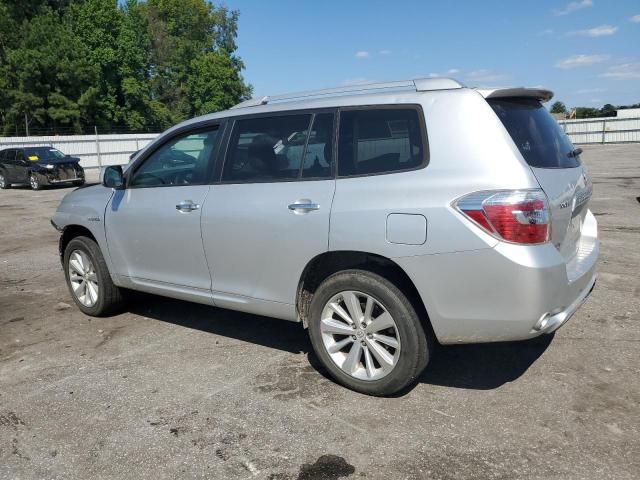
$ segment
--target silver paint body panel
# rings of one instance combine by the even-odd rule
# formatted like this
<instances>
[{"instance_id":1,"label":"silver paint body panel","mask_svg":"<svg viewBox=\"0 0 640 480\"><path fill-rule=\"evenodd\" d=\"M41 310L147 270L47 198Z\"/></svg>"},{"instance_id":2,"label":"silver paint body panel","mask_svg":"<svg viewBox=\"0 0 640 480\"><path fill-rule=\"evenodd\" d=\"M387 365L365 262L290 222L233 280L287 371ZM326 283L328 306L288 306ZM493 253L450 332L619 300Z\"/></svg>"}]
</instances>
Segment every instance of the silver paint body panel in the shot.
<instances>
[{"instance_id":1,"label":"silver paint body panel","mask_svg":"<svg viewBox=\"0 0 640 480\"><path fill-rule=\"evenodd\" d=\"M399 265L413 281L423 301L440 343L501 341L530 338L542 334L533 327L543 315L574 312L593 285L598 252L597 224L587 205L574 217L571 208L560 208L588 189L583 169L545 170L530 168L484 97L510 93L454 87L432 91L395 91L322 97L247 106L194 119L172 128L144 150L151 149L175 130L240 115L329 107L402 104L419 105L424 113L430 154L427 167L413 171L319 181L213 185L139 189L115 192L99 186L75 191L65 197L53 219L61 227L76 224L87 226L97 239L116 284L163 295L290 320L298 320L295 304L298 283L305 267L316 255L329 251L359 251L384 256ZM450 206L455 199L472 192L495 189L527 189L543 187L552 207L552 241L542 245L526 246L504 243L485 233ZM288 208L293 202L310 200L321 208L301 214ZM174 208L180 200L191 200L202 205L200 210L184 214ZM511 93L547 99L549 91L514 89ZM91 215L99 215L106 223L85 221ZM424 223L426 242L415 231Z\"/></svg>"}]
</instances>

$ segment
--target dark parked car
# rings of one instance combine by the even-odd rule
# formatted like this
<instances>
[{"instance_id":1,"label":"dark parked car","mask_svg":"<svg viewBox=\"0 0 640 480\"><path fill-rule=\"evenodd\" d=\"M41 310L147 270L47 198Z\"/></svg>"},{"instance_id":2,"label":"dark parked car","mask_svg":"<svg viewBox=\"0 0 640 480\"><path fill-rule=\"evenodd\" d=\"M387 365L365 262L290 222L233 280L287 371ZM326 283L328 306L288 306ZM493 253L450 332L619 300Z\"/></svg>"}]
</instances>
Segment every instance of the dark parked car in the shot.
<instances>
[{"instance_id":1,"label":"dark parked car","mask_svg":"<svg viewBox=\"0 0 640 480\"><path fill-rule=\"evenodd\" d=\"M79 158L68 156L54 148L46 147L26 147L22 148L0 149L0 189L7 189L13 184L29 184L33 190L40 190L43 186L64 183L71 183L77 186L83 185L85 181L84 169L79 165Z\"/></svg>"}]
</instances>

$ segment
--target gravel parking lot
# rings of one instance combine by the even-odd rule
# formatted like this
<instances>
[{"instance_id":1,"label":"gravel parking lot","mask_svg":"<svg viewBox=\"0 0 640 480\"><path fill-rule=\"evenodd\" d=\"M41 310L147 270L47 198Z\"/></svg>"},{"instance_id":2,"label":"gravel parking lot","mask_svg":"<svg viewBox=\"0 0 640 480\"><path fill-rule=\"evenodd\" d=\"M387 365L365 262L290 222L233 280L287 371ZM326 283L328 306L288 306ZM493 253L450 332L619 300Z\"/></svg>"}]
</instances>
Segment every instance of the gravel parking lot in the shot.
<instances>
[{"instance_id":1,"label":"gravel parking lot","mask_svg":"<svg viewBox=\"0 0 640 480\"><path fill-rule=\"evenodd\" d=\"M339 478L430 479L490 478L636 479L640 471L640 144L586 147L583 156L595 184L591 209L599 220L602 245L598 284L589 300L557 335L523 343L441 347L417 386L397 398L372 398L351 392L330 381L310 352L310 344L301 325L141 294L134 297L126 313L106 319L88 318L72 305L57 254L58 235L48 221L68 187L34 192L25 187L0 192L0 479L47 478L148 478L153 479L194 478L335 479Z\"/></svg>"}]
</instances>

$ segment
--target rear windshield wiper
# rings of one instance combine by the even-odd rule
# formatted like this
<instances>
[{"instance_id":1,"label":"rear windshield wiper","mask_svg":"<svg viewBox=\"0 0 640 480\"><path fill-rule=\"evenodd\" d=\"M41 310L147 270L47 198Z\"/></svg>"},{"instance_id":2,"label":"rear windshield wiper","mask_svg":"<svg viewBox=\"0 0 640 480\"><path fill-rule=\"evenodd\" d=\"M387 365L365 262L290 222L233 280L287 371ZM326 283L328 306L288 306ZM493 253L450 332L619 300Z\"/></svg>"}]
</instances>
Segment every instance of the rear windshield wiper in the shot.
<instances>
[{"instance_id":1,"label":"rear windshield wiper","mask_svg":"<svg viewBox=\"0 0 640 480\"><path fill-rule=\"evenodd\" d=\"M576 157L582 153L584 151L580 148L576 148L568 153L567 155L571 158Z\"/></svg>"}]
</instances>

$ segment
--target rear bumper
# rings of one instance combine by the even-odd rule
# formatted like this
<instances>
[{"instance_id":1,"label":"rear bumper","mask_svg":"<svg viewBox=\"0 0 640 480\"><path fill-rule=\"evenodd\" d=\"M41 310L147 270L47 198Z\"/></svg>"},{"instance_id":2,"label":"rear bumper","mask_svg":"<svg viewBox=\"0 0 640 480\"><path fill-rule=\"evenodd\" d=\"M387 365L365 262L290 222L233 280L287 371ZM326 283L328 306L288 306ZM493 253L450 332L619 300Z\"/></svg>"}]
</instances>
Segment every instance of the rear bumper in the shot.
<instances>
[{"instance_id":1,"label":"rear bumper","mask_svg":"<svg viewBox=\"0 0 640 480\"><path fill-rule=\"evenodd\" d=\"M442 344L524 340L555 331L568 321L586 299L595 284L597 259L599 255L596 220L589 211L585 220L582 245L577 258L567 262L553 245L518 246L501 242L494 248L452 253L398 258L394 259L405 271L413 281L424 302L437 338Z\"/></svg>"},{"instance_id":2,"label":"rear bumper","mask_svg":"<svg viewBox=\"0 0 640 480\"><path fill-rule=\"evenodd\" d=\"M548 314L543 315L533 328L534 332L541 333L553 333L568 321L578 309L583 304L594 289L596 281L596 276L594 275L589 285L571 305L565 309L552 315Z\"/></svg>"}]
</instances>

